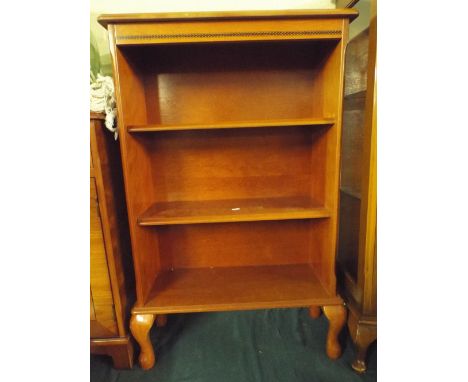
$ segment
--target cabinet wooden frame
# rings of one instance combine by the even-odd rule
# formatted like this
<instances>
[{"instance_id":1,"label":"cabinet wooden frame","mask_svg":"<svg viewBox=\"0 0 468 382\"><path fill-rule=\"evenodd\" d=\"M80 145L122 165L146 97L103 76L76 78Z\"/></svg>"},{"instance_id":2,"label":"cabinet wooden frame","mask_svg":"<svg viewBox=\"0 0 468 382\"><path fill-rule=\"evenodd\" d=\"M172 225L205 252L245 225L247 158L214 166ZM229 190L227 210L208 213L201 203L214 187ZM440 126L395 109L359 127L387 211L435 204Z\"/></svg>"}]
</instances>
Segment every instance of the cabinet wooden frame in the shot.
<instances>
[{"instance_id":1,"label":"cabinet wooden frame","mask_svg":"<svg viewBox=\"0 0 468 382\"><path fill-rule=\"evenodd\" d=\"M180 14L104 15L98 19L108 30L116 84L121 151L136 280L137 301L132 311L132 332L142 348L140 362L144 368L152 367L154 360L148 334L156 316L172 313L310 306L325 306L331 321L326 353L335 359L341 352L336 339L344 314L341 298L336 293L335 261L338 215L338 200L344 53L347 42L349 21L358 15L354 10L323 11L244 12Z\"/></svg>"},{"instance_id":2,"label":"cabinet wooden frame","mask_svg":"<svg viewBox=\"0 0 468 382\"><path fill-rule=\"evenodd\" d=\"M104 126L104 114L90 113L90 160L90 199L91 203L90 220L90 278L91 286L90 301L90 345L91 353L108 355L112 357L114 368L131 368L133 364L133 347L128 328L129 320L129 307L133 302L131 290L133 286L133 271L131 265L130 242L128 230L126 209L123 194L123 183L119 147L112 134Z\"/></svg>"},{"instance_id":3,"label":"cabinet wooden frame","mask_svg":"<svg viewBox=\"0 0 468 382\"><path fill-rule=\"evenodd\" d=\"M370 25L350 42L348 46L346 69L346 79L345 94L344 125L347 133L343 138L343 156L341 186L340 236L338 262L339 289L348 306L348 328L356 349L356 356L351 366L360 373L366 370L366 359L368 347L377 339L377 184L377 88L376 65L377 35L377 18L376 1L372 0Z\"/></svg>"}]
</instances>

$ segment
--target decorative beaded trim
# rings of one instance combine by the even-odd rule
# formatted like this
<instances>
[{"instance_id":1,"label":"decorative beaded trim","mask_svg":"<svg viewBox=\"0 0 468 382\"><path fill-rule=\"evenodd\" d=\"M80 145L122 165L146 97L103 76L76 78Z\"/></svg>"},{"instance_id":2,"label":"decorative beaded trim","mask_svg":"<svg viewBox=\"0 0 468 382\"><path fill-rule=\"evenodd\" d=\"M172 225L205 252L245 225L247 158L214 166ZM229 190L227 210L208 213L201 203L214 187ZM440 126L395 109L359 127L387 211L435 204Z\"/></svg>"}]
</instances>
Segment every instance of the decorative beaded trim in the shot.
<instances>
[{"instance_id":1,"label":"decorative beaded trim","mask_svg":"<svg viewBox=\"0 0 468 382\"><path fill-rule=\"evenodd\" d=\"M324 35L331 34L336 35L341 34L341 30L331 30L329 31L265 31L243 32L206 33L198 33L176 34L157 34L135 35L128 35L118 36L117 39L122 40L147 39L166 39L189 38L202 38L243 37L266 36L286 36L309 35Z\"/></svg>"}]
</instances>

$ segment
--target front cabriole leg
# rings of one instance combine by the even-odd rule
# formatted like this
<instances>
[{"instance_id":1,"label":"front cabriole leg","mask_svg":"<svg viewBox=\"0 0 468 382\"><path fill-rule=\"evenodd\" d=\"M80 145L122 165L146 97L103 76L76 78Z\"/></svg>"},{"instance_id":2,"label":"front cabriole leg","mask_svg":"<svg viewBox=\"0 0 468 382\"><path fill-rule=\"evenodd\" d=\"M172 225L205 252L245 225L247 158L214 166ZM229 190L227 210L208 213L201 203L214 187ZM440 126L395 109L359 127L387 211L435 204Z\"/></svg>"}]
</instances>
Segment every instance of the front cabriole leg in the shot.
<instances>
[{"instance_id":1,"label":"front cabriole leg","mask_svg":"<svg viewBox=\"0 0 468 382\"><path fill-rule=\"evenodd\" d=\"M139 359L140 367L145 370L150 369L154 366L155 361L155 357L153 347L149 335L151 329L153 325L155 319L155 315L151 314L133 314L131 318L130 325L130 329L134 338L140 346L140 352Z\"/></svg>"},{"instance_id":2,"label":"front cabriole leg","mask_svg":"<svg viewBox=\"0 0 468 382\"><path fill-rule=\"evenodd\" d=\"M329 358L336 359L340 357L342 352L338 339L339 334L344 326L346 321L346 310L344 305L327 305L322 307L323 312L329 322L329 326L328 330L326 346L326 352Z\"/></svg>"}]
</instances>

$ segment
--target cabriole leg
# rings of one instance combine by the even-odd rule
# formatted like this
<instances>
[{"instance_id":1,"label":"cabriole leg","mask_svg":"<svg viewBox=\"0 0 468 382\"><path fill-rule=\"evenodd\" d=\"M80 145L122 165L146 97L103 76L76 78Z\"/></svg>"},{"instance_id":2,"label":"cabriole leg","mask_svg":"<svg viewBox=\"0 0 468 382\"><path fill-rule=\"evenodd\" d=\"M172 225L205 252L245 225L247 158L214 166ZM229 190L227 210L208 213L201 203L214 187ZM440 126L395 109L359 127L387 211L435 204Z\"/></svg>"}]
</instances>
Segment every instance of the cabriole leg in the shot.
<instances>
[{"instance_id":1,"label":"cabriole leg","mask_svg":"<svg viewBox=\"0 0 468 382\"><path fill-rule=\"evenodd\" d=\"M356 349L356 356L351 366L356 371L361 373L366 371L367 366L366 363L366 359L368 348L372 342L374 342L377 338L377 332L375 324L368 324L359 322L358 318L351 314L350 313L350 318L348 321L348 325L350 332L351 337Z\"/></svg>"},{"instance_id":2,"label":"cabriole leg","mask_svg":"<svg viewBox=\"0 0 468 382\"><path fill-rule=\"evenodd\" d=\"M155 319L155 315L151 314L133 314L131 318L130 325L130 329L134 338L140 346L140 350L139 361L141 368L146 370L152 368L155 362L155 357L153 347L150 338L149 333L151 329Z\"/></svg>"},{"instance_id":3,"label":"cabriole leg","mask_svg":"<svg viewBox=\"0 0 468 382\"><path fill-rule=\"evenodd\" d=\"M344 326L346 321L346 308L342 305L329 305L327 306L323 306L323 313L327 318L329 322L329 326L327 335L326 350L328 357L332 359L336 359L340 357L342 352L338 339L339 334Z\"/></svg>"},{"instance_id":4,"label":"cabriole leg","mask_svg":"<svg viewBox=\"0 0 468 382\"><path fill-rule=\"evenodd\" d=\"M362 336L357 335L355 342L356 352L356 356L351 366L356 371L360 373L365 372L367 367L366 362L367 351L370 344L372 343L374 339L368 336Z\"/></svg>"}]
</instances>

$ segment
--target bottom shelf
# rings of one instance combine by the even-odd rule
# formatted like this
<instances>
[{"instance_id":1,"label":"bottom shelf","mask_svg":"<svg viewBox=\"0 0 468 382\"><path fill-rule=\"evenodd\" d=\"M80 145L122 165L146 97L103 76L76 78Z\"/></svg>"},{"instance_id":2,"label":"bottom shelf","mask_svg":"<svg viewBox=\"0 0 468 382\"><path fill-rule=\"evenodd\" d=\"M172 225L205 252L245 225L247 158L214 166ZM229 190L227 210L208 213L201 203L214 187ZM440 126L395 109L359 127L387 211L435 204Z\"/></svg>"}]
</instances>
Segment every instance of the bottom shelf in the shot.
<instances>
[{"instance_id":1,"label":"bottom shelf","mask_svg":"<svg viewBox=\"0 0 468 382\"><path fill-rule=\"evenodd\" d=\"M287 307L303 307L314 305L336 304L341 301L338 296L328 294L321 284L308 264L299 264L295 265L261 266L180 269L164 271L159 275L144 306L133 308L133 313L172 313L239 310L263 309Z\"/></svg>"}]
</instances>

